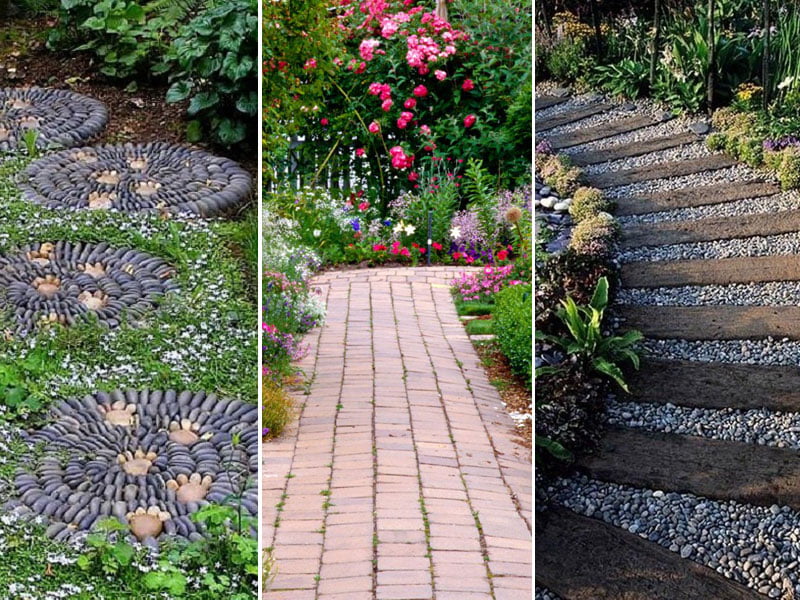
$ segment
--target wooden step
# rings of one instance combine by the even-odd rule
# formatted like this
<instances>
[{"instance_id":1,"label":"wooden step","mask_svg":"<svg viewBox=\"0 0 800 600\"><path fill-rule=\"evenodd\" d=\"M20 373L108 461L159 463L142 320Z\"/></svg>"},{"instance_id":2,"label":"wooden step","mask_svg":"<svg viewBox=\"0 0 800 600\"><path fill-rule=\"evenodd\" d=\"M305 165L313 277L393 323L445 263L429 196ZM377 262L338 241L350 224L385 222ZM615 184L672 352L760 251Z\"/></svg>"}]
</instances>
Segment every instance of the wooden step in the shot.
<instances>
[{"instance_id":1,"label":"wooden step","mask_svg":"<svg viewBox=\"0 0 800 600\"><path fill-rule=\"evenodd\" d=\"M627 185L648 181L689 175L727 168L737 164L736 160L724 154L716 154L693 160L681 160L642 166L610 172L605 172L589 176L587 180L591 186L603 189L611 187Z\"/></svg>"},{"instance_id":2,"label":"wooden step","mask_svg":"<svg viewBox=\"0 0 800 600\"><path fill-rule=\"evenodd\" d=\"M595 102L564 111L556 115L542 119L535 119L534 128L536 132L542 132L595 115L613 108L613 105L601 102Z\"/></svg>"},{"instance_id":3,"label":"wooden step","mask_svg":"<svg viewBox=\"0 0 800 600\"><path fill-rule=\"evenodd\" d=\"M664 261L643 261L624 264L621 271L621 286L632 288L649 288L697 285L727 285L739 283L753 283L787 281L800 281L800 255L775 255L770 256Z\"/></svg>"},{"instance_id":4,"label":"wooden step","mask_svg":"<svg viewBox=\"0 0 800 600\"><path fill-rule=\"evenodd\" d=\"M640 369L626 372L626 378L632 393L621 398L645 403L664 404L669 403L686 407L719 409L726 408L745 410L765 408L772 411L800 412L800 368L791 366L748 365L711 362L642 358Z\"/></svg>"},{"instance_id":5,"label":"wooden step","mask_svg":"<svg viewBox=\"0 0 800 600\"><path fill-rule=\"evenodd\" d=\"M580 166L639 156L696 142L701 138L690 131L662 137L658 137L648 140L634 141L616 145L600 150L585 151L569 155L573 163Z\"/></svg>"},{"instance_id":6,"label":"wooden step","mask_svg":"<svg viewBox=\"0 0 800 600\"><path fill-rule=\"evenodd\" d=\"M616 312L625 319L624 329L639 329L646 337L658 339L715 340L762 339L769 337L800 340L800 306L745 306L723 305L697 306L645 306L623 305Z\"/></svg>"},{"instance_id":7,"label":"wooden step","mask_svg":"<svg viewBox=\"0 0 800 600\"><path fill-rule=\"evenodd\" d=\"M621 243L623 247L654 246L764 236L778 235L800 231L800 208L786 211L708 218L683 221L670 221L627 226L623 230Z\"/></svg>"},{"instance_id":8,"label":"wooden step","mask_svg":"<svg viewBox=\"0 0 800 600\"><path fill-rule=\"evenodd\" d=\"M569 96L558 97L556 96L541 96L535 99L535 110L541 110L560 104L569 100Z\"/></svg>"},{"instance_id":9,"label":"wooden step","mask_svg":"<svg viewBox=\"0 0 800 600\"><path fill-rule=\"evenodd\" d=\"M759 506L784 505L800 511L800 454L798 450L699 437L615 427L609 429L601 441L598 453L580 461L580 468L591 477L603 481L650 489L692 494L722 501L730 500Z\"/></svg>"},{"instance_id":10,"label":"wooden step","mask_svg":"<svg viewBox=\"0 0 800 600\"><path fill-rule=\"evenodd\" d=\"M680 556L657 544L646 540L637 535L595 519L579 515L564 508L550 508L536 514L536 536L535 577L537 582L566 600L696 600L700 599L757 600L766 598L753 590L726 578L711 569Z\"/></svg>"},{"instance_id":11,"label":"wooden step","mask_svg":"<svg viewBox=\"0 0 800 600\"><path fill-rule=\"evenodd\" d=\"M655 125L659 122L650 117L641 115L636 115L629 117L591 127L581 129L556 137L548 138L551 146L554 150L558 150L626 133L649 126Z\"/></svg>"},{"instance_id":12,"label":"wooden step","mask_svg":"<svg viewBox=\"0 0 800 600\"><path fill-rule=\"evenodd\" d=\"M758 181L743 183L725 183L638 195L634 197L625 197L618 199L615 214L621 216L642 214L686 208L725 203L738 200L770 196L781 192L779 185L769 182ZM575 161L575 154L572 159L575 164L582 164Z\"/></svg>"}]
</instances>

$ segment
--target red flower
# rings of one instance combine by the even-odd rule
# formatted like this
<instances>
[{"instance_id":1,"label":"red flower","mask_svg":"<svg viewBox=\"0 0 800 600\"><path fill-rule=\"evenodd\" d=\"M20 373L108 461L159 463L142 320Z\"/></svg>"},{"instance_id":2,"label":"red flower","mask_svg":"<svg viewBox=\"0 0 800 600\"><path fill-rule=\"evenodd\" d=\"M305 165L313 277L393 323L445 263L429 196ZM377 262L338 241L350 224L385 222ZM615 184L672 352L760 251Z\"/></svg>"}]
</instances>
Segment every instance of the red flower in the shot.
<instances>
[{"instance_id":1,"label":"red flower","mask_svg":"<svg viewBox=\"0 0 800 600\"><path fill-rule=\"evenodd\" d=\"M452 254L452 258L455 260L460 260L460 259L462 256L463 255L459 252L455 252Z\"/></svg>"},{"instance_id":2,"label":"red flower","mask_svg":"<svg viewBox=\"0 0 800 600\"><path fill-rule=\"evenodd\" d=\"M317 66L317 62L315 58L309 58L305 63L303 68L306 70L315 68Z\"/></svg>"},{"instance_id":3,"label":"red flower","mask_svg":"<svg viewBox=\"0 0 800 600\"><path fill-rule=\"evenodd\" d=\"M420 254L423 254L423 256L426 252L426 248L422 247L420 247L419 250Z\"/></svg>"},{"instance_id":4,"label":"red flower","mask_svg":"<svg viewBox=\"0 0 800 600\"><path fill-rule=\"evenodd\" d=\"M321 125L326 126L329 124L329 120L328 119L323 117L320 120Z\"/></svg>"},{"instance_id":5,"label":"red flower","mask_svg":"<svg viewBox=\"0 0 800 600\"><path fill-rule=\"evenodd\" d=\"M363 148L360 148L356 149L355 153L357 157L363 157L365 154L365 149Z\"/></svg>"},{"instance_id":6,"label":"red flower","mask_svg":"<svg viewBox=\"0 0 800 600\"><path fill-rule=\"evenodd\" d=\"M505 250L501 250L496 253L496 258L501 261L505 261L506 260L508 256L508 252Z\"/></svg>"},{"instance_id":7,"label":"red flower","mask_svg":"<svg viewBox=\"0 0 800 600\"><path fill-rule=\"evenodd\" d=\"M463 83L462 86L462 90L466 91L470 91L474 89L475 86L474 83L471 79L467 78Z\"/></svg>"},{"instance_id":8,"label":"red flower","mask_svg":"<svg viewBox=\"0 0 800 600\"><path fill-rule=\"evenodd\" d=\"M465 117L463 122L465 127L465 128L469 128L473 126L477 119L475 115L474 114L470 114Z\"/></svg>"},{"instance_id":9,"label":"red flower","mask_svg":"<svg viewBox=\"0 0 800 600\"><path fill-rule=\"evenodd\" d=\"M428 92L427 88L424 85L420 84L413 89L413 94L418 97L423 97L427 96Z\"/></svg>"},{"instance_id":10,"label":"red flower","mask_svg":"<svg viewBox=\"0 0 800 600\"><path fill-rule=\"evenodd\" d=\"M399 254L402 256L410 256L410 252L407 247L402 247L404 248L400 249Z\"/></svg>"},{"instance_id":11,"label":"red flower","mask_svg":"<svg viewBox=\"0 0 800 600\"><path fill-rule=\"evenodd\" d=\"M358 209L361 211L365 211L369 208L370 204L371 203L364 201L366 202L362 202L358 205Z\"/></svg>"},{"instance_id":12,"label":"red flower","mask_svg":"<svg viewBox=\"0 0 800 600\"><path fill-rule=\"evenodd\" d=\"M415 98L408 98L404 103L404 107L409 110L415 108L417 102Z\"/></svg>"},{"instance_id":13,"label":"red flower","mask_svg":"<svg viewBox=\"0 0 800 600\"><path fill-rule=\"evenodd\" d=\"M418 172L413 171L409 173L408 178L409 181L414 182L418 180L419 176Z\"/></svg>"},{"instance_id":14,"label":"red flower","mask_svg":"<svg viewBox=\"0 0 800 600\"><path fill-rule=\"evenodd\" d=\"M441 244L437 242L433 242L432 245L433 249L438 251L442 250L442 246Z\"/></svg>"},{"instance_id":15,"label":"red flower","mask_svg":"<svg viewBox=\"0 0 800 600\"><path fill-rule=\"evenodd\" d=\"M378 252L384 251L388 248L384 245L380 244L377 244L373 245L373 251Z\"/></svg>"}]
</instances>

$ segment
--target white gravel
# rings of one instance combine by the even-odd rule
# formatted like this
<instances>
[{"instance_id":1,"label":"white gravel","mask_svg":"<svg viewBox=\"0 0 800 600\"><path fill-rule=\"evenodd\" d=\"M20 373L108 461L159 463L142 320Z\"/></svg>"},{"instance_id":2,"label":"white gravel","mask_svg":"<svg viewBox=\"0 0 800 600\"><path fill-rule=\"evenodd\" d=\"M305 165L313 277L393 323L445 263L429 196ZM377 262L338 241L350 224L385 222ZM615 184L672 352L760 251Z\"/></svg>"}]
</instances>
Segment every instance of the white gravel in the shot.
<instances>
[{"instance_id":1,"label":"white gravel","mask_svg":"<svg viewBox=\"0 0 800 600\"><path fill-rule=\"evenodd\" d=\"M593 175L658 164L682 160L691 160L713 154L703 143L695 143L650 153L634 157L630 157L608 162L589 165L583 168L585 175Z\"/></svg>"},{"instance_id":2,"label":"white gravel","mask_svg":"<svg viewBox=\"0 0 800 600\"><path fill-rule=\"evenodd\" d=\"M624 288L619 290L616 299L617 304L629 304L653 306L671 306L729 305L752 306L764 305L775 306L800 306L800 281L777 281L754 284L710 285L651 288Z\"/></svg>"},{"instance_id":3,"label":"white gravel","mask_svg":"<svg viewBox=\"0 0 800 600\"><path fill-rule=\"evenodd\" d=\"M535 591L535 600L561 600L560 597L550 590L536 584Z\"/></svg>"},{"instance_id":4,"label":"white gravel","mask_svg":"<svg viewBox=\"0 0 800 600\"><path fill-rule=\"evenodd\" d=\"M772 598L792 598L800 592L800 515L787 507L758 507L730 501L715 501L689 494L668 493L596 481L583 476L557 479L547 490L554 502L584 515L593 517L622 528L669 549L682 557L707 566Z\"/></svg>"},{"instance_id":5,"label":"white gravel","mask_svg":"<svg viewBox=\"0 0 800 600\"><path fill-rule=\"evenodd\" d=\"M580 152L602 150L610 147L627 143L649 140L660 137L664 137L683 132L688 131L688 126L693 120L682 118L674 118L654 125L642 128L629 132L567 148L561 151L567 154L575 154ZM656 108L646 108L645 114L657 115L660 110Z\"/></svg>"},{"instance_id":6,"label":"white gravel","mask_svg":"<svg viewBox=\"0 0 800 600\"><path fill-rule=\"evenodd\" d=\"M737 165L732 167L703 173L665 179L652 180L623 186L619 186L605 189L604 193L607 197L612 198L627 196L635 196L648 193L696 187L721 183L740 181L755 181L762 178L761 174L744 165Z\"/></svg>"},{"instance_id":7,"label":"white gravel","mask_svg":"<svg viewBox=\"0 0 800 600\"><path fill-rule=\"evenodd\" d=\"M621 262L696 259L705 259L777 255L800 254L800 231L791 233L771 236L709 241L660 246L645 246L626 249L620 252L618 258Z\"/></svg>"},{"instance_id":8,"label":"white gravel","mask_svg":"<svg viewBox=\"0 0 800 600\"><path fill-rule=\"evenodd\" d=\"M642 348L651 356L667 359L671 359L749 364L787 365L800 366L800 342L785 338L779 339L767 338L759 340L706 340L694 341L671 339L661 340L647 339L641 342Z\"/></svg>"},{"instance_id":9,"label":"white gravel","mask_svg":"<svg viewBox=\"0 0 800 600\"><path fill-rule=\"evenodd\" d=\"M677 406L672 404L658 404L612 401L608 403L607 419L610 424L619 425L653 431L688 435L776 447L800 449L800 414L793 412L775 412L765 409L738 410L732 409L712 409Z\"/></svg>"}]
</instances>

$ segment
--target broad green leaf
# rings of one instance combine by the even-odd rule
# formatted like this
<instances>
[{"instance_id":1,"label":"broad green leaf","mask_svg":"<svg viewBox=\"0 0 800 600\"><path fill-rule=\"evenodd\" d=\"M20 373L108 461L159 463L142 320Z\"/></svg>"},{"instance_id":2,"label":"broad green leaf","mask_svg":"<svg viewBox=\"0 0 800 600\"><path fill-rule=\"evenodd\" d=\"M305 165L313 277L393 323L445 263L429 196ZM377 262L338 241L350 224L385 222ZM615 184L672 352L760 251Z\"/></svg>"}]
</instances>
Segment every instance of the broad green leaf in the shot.
<instances>
[{"instance_id":1,"label":"broad green leaf","mask_svg":"<svg viewBox=\"0 0 800 600\"><path fill-rule=\"evenodd\" d=\"M219 95L215 92L204 91L199 93L192 97L187 112L190 115L195 115L202 111L212 107L219 103Z\"/></svg>"},{"instance_id":2,"label":"broad green leaf","mask_svg":"<svg viewBox=\"0 0 800 600\"><path fill-rule=\"evenodd\" d=\"M608 279L604 276L599 279L589 306L600 312L604 311L608 302L608 290L609 286Z\"/></svg>"},{"instance_id":3,"label":"broad green leaf","mask_svg":"<svg viewBox=\"0 0 800 600\"><path fill-rule=\"evenodd\" d=\"M554 457L566 461L571 460L573 456L571 452L558 442L537 434L535 436L535 442L536 446L545 449Z\"/></svg>"},{"instance_id":4,"label":"broad green leaf","mask_svg":"<svg viewBox=\"0 0 800 600\"><path fill-rule=\"evenodd\" d=\"M610 377L617 382L622 389L630 394L627 384L624 380L624 376L621 370L616 365L601 357L597 357L593 360L592 364L595 370Z\"/></svg>"},{"instance_id":5,"label":"broad green leaf","mask_svg":"<svg viewBox=\"0 0 800 600\"><path fill-rule=\"evenodd\" d=\"M189 81L178 81L171 85L166 94L166 102L171 103L179 102L184 100L191 94L193 86Z\"/></svg>"}]
</instances>

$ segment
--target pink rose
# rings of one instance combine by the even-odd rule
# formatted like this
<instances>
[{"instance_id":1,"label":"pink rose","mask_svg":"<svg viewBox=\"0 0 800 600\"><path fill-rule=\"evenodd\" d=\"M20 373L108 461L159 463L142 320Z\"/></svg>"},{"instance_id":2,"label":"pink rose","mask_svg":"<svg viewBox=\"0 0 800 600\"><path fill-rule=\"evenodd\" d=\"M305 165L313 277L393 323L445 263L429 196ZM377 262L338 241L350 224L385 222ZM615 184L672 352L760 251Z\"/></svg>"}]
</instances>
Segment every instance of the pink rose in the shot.
<instances>
[{"instance_id":1,"label":"pink rose","mask_svg":"<svg viewBox=\"0 0 800 600\"><path fill-rule=\"evenodd\" d=\"M427 96L428 92L427 88L423 85L421 84L417 86L413 89L413 94L418 97L423 97Z\"/></svg>"},{"instance_id":2,"label":"pink rose","mask_svg":"<svg viewBox=\"0 0 800 600\"><path fill-rule=\"evenodd\" d=\"M391 108L394 102L390 99L386 99L382 102L381 106L382 110L388 112Z\"/></svg>"},{"instance_id":3,"label":"pink rose","mask_svg":"<svg viewBox=\"0 0 800 600\"><path fill-rule=\"evenodd\" d=\"M447 74L445 71L441 70L435 70L434 72L434 76L435 76L437 80L442 81L447 78Z\"/></svg>"},{"instance_id":4,"label":"pink rose","mask_svg":"<svg viewBox=\"0 0 800 600\"><path fill-rule=\"evenodd\" d=\"M475 115L474 114L470 114L465 117L463 122L465 127L469 128L473 126L477 119Z\"/></svg>"},{"instance_id":5,"label":"pink rose","mask_svg":"<svg viewBox=\"0 0 800 600\"><path fill-rule=\"evenodd\" d=\"M329 120L328 119L323 117L320 120L321 125L326 126L329 124Z\"/></svg>"},{"instance_id":6,"label":"pink rose","mask_svg":"<svg viewBox=\"0 0 800 600\"><path fill-rule=\"evenodd\" d=\"M380 125L377 121L373 121L369 124L368 129L370 133L376 134L380 132Z\"/></svg>"},{"instance_id":7,"label":"pink rose","mask_svg":"<svg viewBox=\"0 0 800 600\"><path fill-rule=\"evenodd\" d=\"M417 102L415 98L408 98L404 103L404 107L407 109L412 109L416 107Z\"/></svg>"},{"instance_id":8,"label":"pink rose","mask_svg":"<svg viewBox=\"0 0 800 600\"><path fill-rule=\"evenodd\" d=\"M315 58L310 58L305 63L303 68L306 70L316 68L317 64L317 62Z\"/></svg>"},{"instance_id":9,"label":"pink rose","mask_svg":"<svg viewBox=\"0 0 800 600\"><path fill-rule=\"evenodd\" d=\"M357 157L362 157L365 155L365 151L364 148L360 148L356 149L355 153Z\"/></svg>"},{"instance_id":10,"label":"pink rose","mask_svg":"<svg viewBox=\"0 0 800 600\"><path fill-rule=\"evenodd\" d=\"M431 130L429 126L425 125L421 125L419 129L424 135L429 136L431 135Z\"/></svg>"},{"instance_id":11,"label":"pink rose","mask_svg":"<svg viewBox=\"0 0 800 600\"><path fill-rule=\"evenodd\" d=\"M462 90L466 91L470 91L474 89L475 86L473 81L472 80L468 78L463 82L462 86Z\"/></svg>"}]
</instances>

